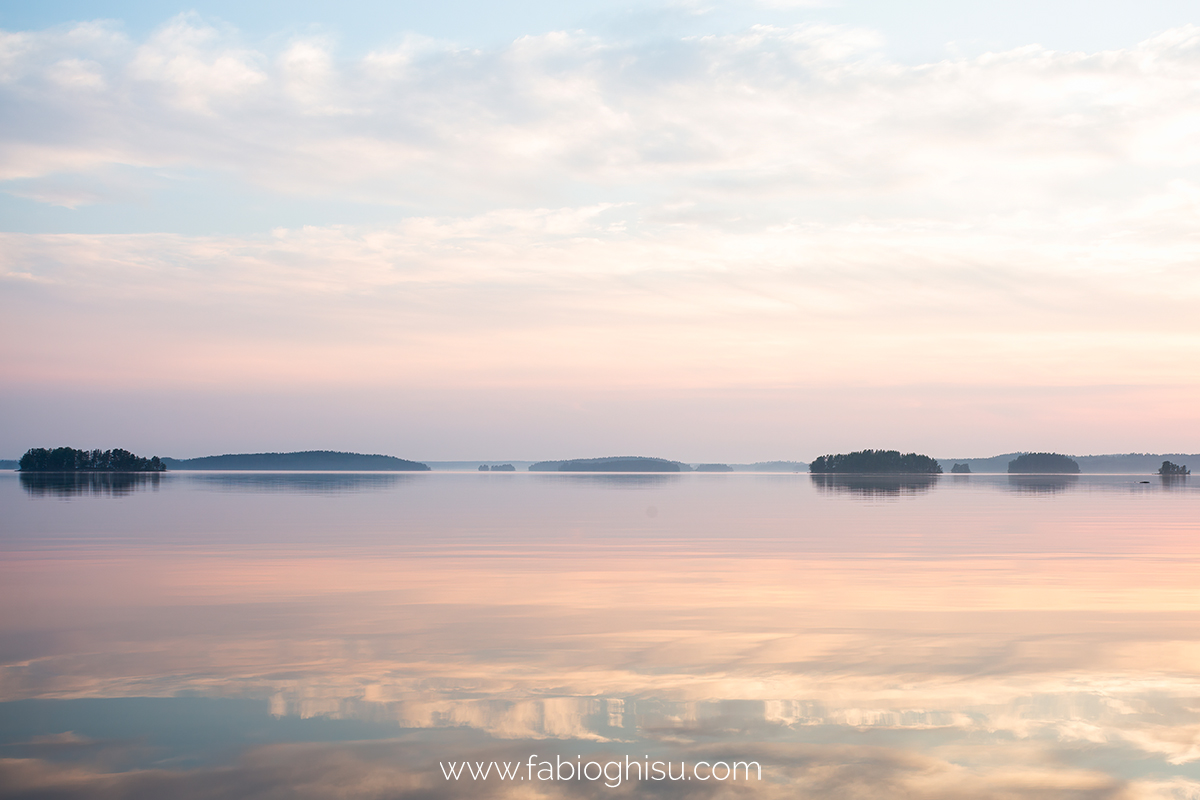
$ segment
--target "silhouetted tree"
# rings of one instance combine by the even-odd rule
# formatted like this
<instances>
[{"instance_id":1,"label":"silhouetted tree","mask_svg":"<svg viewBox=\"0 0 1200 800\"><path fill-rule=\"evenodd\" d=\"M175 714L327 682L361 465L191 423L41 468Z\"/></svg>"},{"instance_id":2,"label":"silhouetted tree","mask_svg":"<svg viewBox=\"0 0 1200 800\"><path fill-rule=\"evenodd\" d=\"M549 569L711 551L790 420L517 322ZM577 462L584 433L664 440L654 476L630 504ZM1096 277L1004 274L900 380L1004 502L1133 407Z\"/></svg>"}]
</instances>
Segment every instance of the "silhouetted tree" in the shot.
<instances>
[{"instance_id":1,"label":"silhouetted tree","mask_svg":"<svg viewBox=\"0 0 1200 800\"><path fill-rule=\"evenodd\" d=\"M1041 452L1043 453L1026 453L1021 455L1009 462L1007 472L1012 473L1036 473L1077 474L1081 471L1078 463L1069 457L1061 454Z\"/></svg>"},{"instance_id":2,"label":"silhouetted tree","mask_svg":"<svg viewBox=\"0 0 1200 800\"><path fill-rule=\"evenodd\" d=\"M928 456L914 453L902 454L895 450L864 450L850 453L820 456L811 463L809 468L811 473L863 473L886 474L941 474L943 470L936 460Z\"/></svg>"},{"instance_id":3,"label":"silhouetted tree","mask_svg":"<svg viewBox=\"0 0 1200 800\"><path fill-rule=\"evenodd\" d=\"M68 447L61 447L51 450L44 448L30 448L19 461L19 469L23 472L70 472L79 471L156 472L165 471L165 466L159 457L143 458L123 449L115 449L107 451L95 450L78 450Z\"/></svg>"}]
</instances>

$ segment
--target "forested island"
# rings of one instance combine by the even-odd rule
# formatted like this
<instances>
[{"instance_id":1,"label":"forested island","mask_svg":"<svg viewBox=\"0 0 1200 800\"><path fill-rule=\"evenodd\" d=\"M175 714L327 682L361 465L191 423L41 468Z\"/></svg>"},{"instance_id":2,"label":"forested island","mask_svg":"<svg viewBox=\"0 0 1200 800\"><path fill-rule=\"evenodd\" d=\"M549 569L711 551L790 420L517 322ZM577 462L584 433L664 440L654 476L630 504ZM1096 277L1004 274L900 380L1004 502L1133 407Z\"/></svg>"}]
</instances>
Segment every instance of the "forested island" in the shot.
<instances>
[{"instance_id":1,"label":"forested island","mask_svg":"<svg viewBox=\"0 0 1200 800\"><path fill-rule=\"evenodd\" d=\"M928 456L914 453L903 454L895 450L873 450L869 449L850 453L820 456L809 465L809 472L814 473L900 474L941 474L943 470L938 461Z\"/></svg>"},{"instance_id":2,"label":"forested island","mask_svg":"<svg viewBox=\"0 0 1200 800\"><path fill-rule=\"evenodd\" d=\"M1168 460L1163 462L1157 473L1161 476L1185 476L1191 474L1186 465L1178 465L1173 463Z\"/></svg>"},{"instance_id":3,"label":"forested island","mask_svg":"<svg viewBox=\"0 0 1200 800\"><path fill-rule=\"evenodd\" d=\"M1157 474L1164 460L1179 464L1193 463L1200 458L1200 455L1181 453L1126 453L1122 454L1074 455L1068 456L1078 464L1081 474L1122 474L1153 473ZM1019 451L981 458L940 458L941 463L963 463L974 473L1005 473L1009 462L1025 454Z\"/></svg>"},{"instance_id":4,"label":"forested island","mask_svg":"<svg viewBox=\"0 0 1200 800\"><path fill-rule=\"evenodd\" d=\"M123 449L99 450L85 450L68 447L51 448L31 448L19 460L18 467L21 472L161 472L167 469L160 457L143 458Z\"/></svg>"},{"instance_id":5,"label":"forested island","mask_svg":"<svg viewBox=\"0 0 1200 800\"><path fill-rule=\"evenodd\" d=\"M688 465L659 458L623 456L557 461L546 461L534 463L528 467L528 471L569 472L648 472L663 473L692 471Z\"/></svg>"},{"instance_id":6,"label":"forested island","mask_svg":"<svg viewBox=\"0 0 1200 800\"><path fill-rule=\"evenodd\" d=\"M363 454L333 451L301 451L285 453L228 454L187 459L163 458L163 462L172 470L192 471L196 470L295 471L429 471L430 467L423 463L377 454Z\"/></svg>"},{"instance_id":7,"label":"forested island","mask_svg":"<svg viewBox=\"0 0 1200 800\"><path fill-rule=\"evenodd\" d=\"M695 466L693 471L700 472L718 472L720 473L733 472L734 468L727 464L719 463L702 463Z\"/></svg>"},{"instance_id":8,"label":"forested island","mask_svg":"<svg viewBox=\"0 0 1200 800\"><path fill-rule=\"evenodd\" d=\"M1008 463L1008 473L1014 473L1077 474L1081 472L1079 464L1073 459L1060 453L1023 453Z\"/></svg>"},{"instance_id":9,"label":"forested island","mask_svg":"<svg viewBox=\"0 0 1200 800\"><path fill-rule=\"evenodd\" d=\"M951 474L970 474L971 470L970 465L966 463L954 463L951 470Z\"/></svg>"}]
</instances>

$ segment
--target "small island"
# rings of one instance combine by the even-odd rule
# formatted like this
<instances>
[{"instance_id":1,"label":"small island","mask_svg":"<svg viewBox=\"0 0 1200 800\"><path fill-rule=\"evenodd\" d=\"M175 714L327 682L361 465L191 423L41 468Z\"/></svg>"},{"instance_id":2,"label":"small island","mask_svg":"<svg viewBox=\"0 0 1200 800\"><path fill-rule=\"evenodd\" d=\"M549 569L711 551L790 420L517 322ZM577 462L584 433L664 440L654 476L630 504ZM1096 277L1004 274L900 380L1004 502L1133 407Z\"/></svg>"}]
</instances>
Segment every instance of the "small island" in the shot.
<instances>
[{"instance_id":1,"label":"small island","mask_svg":"<svg viewBox=\"0 0 1200 800\"><path fill-rule=\"evenodd\" d=\"M845 454L828 455L817 457L809 466L810 473L898 474L941 474L943 470L938 462L929 456L914 453L902 454L895 450L864 450Z\"/></svg>"},{"instance_id":2,"label":"small island","mask_svg":"<svg viewBox=\"0 0 1200 800\"><path fill-rule=\"evenodd\" d=\"M18 462L20 472L164 472L166 467L159 457L143 458L123 449L99 450L85 450L68 447L51 448L30 448Z\"/></svg>"},{"instance_id":3,"label":"small island","mask_svg":"<svg viewBox=\"0 0 1200 800\"><path fill-rule=\"evenodd\" d=\"M694 467L694 471L699 472L705 472L726 473L735 471L732 467L727 464L719 463L704 463L702 464L698 464Z\"/></svg>"},{"instance_id":4,"label":"small island","mask_svg":"<svg viewBox=\"0 0 1200 800\"><path fill-rule=\"evenodd\" d=\"M666 473L691 471L691 468L684 464L659 458L628 456L610 457L537 462L528 467L528 471L567 472L635 472Z\"/></svg>"},{"instance_id":5,"label":"small island","mask_svg":"<svg viewBox=\"0 0 1200 800\"><path fill-rule=\"evenodd\" d=\"M951 474L971 474L971 469L969 463L955 463L951 469Z\"/></svg>"},{"instance_id":6,"label":"small island","mask_svg":"<svg viewBox=\"0 0 1200 800\"><path fill-rule=\"evenodd\" d=\"M507 464L493 465L481 465L478 467L478 471L485 472L489 471L504 472L515 472L516 470L514 465L505 463Z\"/></svg>"},{"instance_id":7,"label":"small island","mask_svg":"<svg viewBox=\"0 0 1200 800\"><path fill-rule=\"evenodd\" d=\"M1039 453L1023 453L1008 463L1008 473L1078 474L1081 472L1079 465L1075 460L1063 454L1039 452Z\"/></svg>"},{"instance_id":8,"label":"small island","mask_svg":"<svg viewBox=\"0 0 1200 800\"><path fill-rule=\"evenodd\" d=\"M1163 461L1162 465L1159 469L1157 474L1164 477L1168 476L1173 477L1190 475L1190 471L1186 465L1178 465L1168 461Z\"/></svg>"}]
</instances>

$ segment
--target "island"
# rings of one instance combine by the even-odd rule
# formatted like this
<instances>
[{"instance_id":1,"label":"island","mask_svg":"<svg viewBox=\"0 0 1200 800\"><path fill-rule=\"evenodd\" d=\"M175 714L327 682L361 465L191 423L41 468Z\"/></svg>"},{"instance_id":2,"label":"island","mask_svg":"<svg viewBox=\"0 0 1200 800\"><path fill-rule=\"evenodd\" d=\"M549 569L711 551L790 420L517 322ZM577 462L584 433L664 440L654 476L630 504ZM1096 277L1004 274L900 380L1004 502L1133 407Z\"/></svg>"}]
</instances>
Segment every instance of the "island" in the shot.
<instances>
[{"instance_id":1,"label":"island","mask_svg":"<svg viewBox=\"0 0 1200 800\"><path fill-rule=\"evenodd\" d=\"M705 472L726 473L734 471L733 467L722 463L705 463L701 464L697 464L694 468L694 471L699 472Z\"/></svg>"},{"instance_id":2,"label":"island","mask_svg":"<svg viewBox=\"0 0 1200 800\"><path fill-rule=\"evenodd\" d=\"M971 469L969 463L954 463L951 469L951 474L971 474Z\"/></svg>"},{"instance_id":3,"label":"island","mask_svg":"<svg viewBox=\"0 0 1200 800\"><path fill-rule=\"evenodd\" d=\"M786 472L799 473L807 471L809 466L806 462L788 461L769 461L765 462L756 462L745 466L746 470L751 471L774 472Z\"/></svg>"},{"instance_id":4,"label":"island","mask_svg":"<svg viewBox=\"0 0 1200 800\"><path fill-rule=\"evenodd\" d=\"M18 465L20 472L163 472L167 467L159 457L143 458L123 449L99 450L86 450L67 447L51 448L31 448L19 460Z\"/></svg>"},{"instance_id":5,"label":"island","mask_svg":"<svg viewBox=\"0 0 1200 800\"><path fill-rule=\"evenodd\" d=\"M515 465L506 463L507 464L493 465L480 465L477 471L515 472L516 470Z\"/></svg>"},{"instance_id":6,"label":"island","mask_svg":"<svg viewBox=\"0 0 1200 800\"><path fill-rule=\"evenodd\" d=\"M1186 465L1178 465L1168 461L1164 461L1158 471L1159 476L1183 476L1190 475L1190 471Z\"/></svg>"},{"instance_id":7,"label":"island","mask_svg":"<svg viewBox=\"0 0 1200 800\"><path fill-rule=\"evenodd\" d=\"M1036 453L1023 453L1008 463L1008 473L1077 474L1081 472L1079 464L1073 459L1065 455L1054 453L1040 452Z\"/></svg>"},{"instance_id":8,"label":"island","mask_svg":"<svg viewBox=\"0 0 1200 800\"><path fill-rule=\"evenodd\" d=\"M163 463L172 470L196 471L201 470L261 471L430 471L429 466L423 463L377 454L363 454L334 451L301 451L284 453L229 454L188 459L163 458Z\"/></svg>"},{"instance_id":9,"label":"island","mask_svg":"<svg viewBox=\"0 0 1200 800\"><path fill-rule=\"evenodd\" d=\"M663 473L692 471L688 465L660 458L633 456L610 457L537 462L528 467L528 471L561 472L640 472Z\"/></svg>"},{"instance_id":10,"label":"island","mask_svg":"<svg viewBox=\"0 0 1200 800\"><path fill-rule=\"evenodd\" d=\"M902 454L895 450L873 450L869 449L850 453L820 456L809 464L809 473L901 474L942 474L942 469L938 461L928 456L914 453Z\"/></svg>"}]
</instances>

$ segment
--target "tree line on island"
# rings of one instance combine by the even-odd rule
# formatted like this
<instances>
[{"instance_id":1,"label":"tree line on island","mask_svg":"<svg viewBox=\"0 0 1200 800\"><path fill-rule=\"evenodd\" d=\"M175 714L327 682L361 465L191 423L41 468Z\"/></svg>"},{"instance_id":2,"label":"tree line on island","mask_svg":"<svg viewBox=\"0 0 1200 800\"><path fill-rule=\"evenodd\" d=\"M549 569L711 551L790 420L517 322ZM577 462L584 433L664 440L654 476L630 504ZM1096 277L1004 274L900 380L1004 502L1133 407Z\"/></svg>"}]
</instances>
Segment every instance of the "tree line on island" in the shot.
<instances>
[{"instance_id":1,"label":"tree line on island","mask_svg":"<svg viewBox=\"0 0 1200 800\"><path fill-rule=\"evenodd\" d=\"M1009 462L1007 472L1014 473L1079 474L1081 470L1078 462L1065 455L1054 453L1039 452L1035 453L1025 453Z\"/></svg>"},{"instance_id":2,"label":"tree line on island","mask_svg":"<svg viewBox=\"0 0 1200 800\"><path fill-rule=\"evenodd\" d=\"M943 470L938 462L931 457L914 453L902 454L895 450L864 450L850 453L822 456L814 460L810 466L811 473L897 474L941 474ZM1068 475L1081 473L1081 467L1075 459L1059 453L1043 452L1019 453L1007 463L1007 472L1011 474L1045 474ZM1170 477L1191 475L1188 467L1165 460L1157 471L1159 476ZM955 462L951 470L951 474L971 474L970 464Z\"/></svg>"},{"instance_id":3,"label":"tree line on island","mask_svg":"<svg viewBox=\"0 0 1200 800\"><path fill-rule=\"evenodd\" d=\"M171 470L303 471L430 471L430 467L423 463L381 454L363 454L337 451L315 450L283 453L272 452L268 453L228 454L187 459L164 458L164 462Z\"/></svg>"},{"instance_id":4,"label":"tree line on island","mask_svg":"<svg viewBox=\"0 0 1200 800\"><path fill-rule=\"evenodd\" d=\"M158 458L142 458L122 449L103 451L61 447L52 449L32 448L18 461L18 469L23 472L59 472L104 471L129 472L179 470L280 471L429 471L431 467L422 463L384 455L372 455L334 451L307 451L284 453L229 454L188 459Z\"/></svg>"},{"instance_id":5,"label":"tree line on island","mask_svg":"<svg viewBox=\"0 0 1200 800\"><path fill-rule=\"evenodd\" d=\"M629 472L670 473L689 472L693 469L685 463L659 458L635 456L608 457L536 462L528 467L528 471L539 472Z\"/></svg>"},{"instance_id":6,"label":"tree line on island","mask_svg":"<svg viewBox=\"0 0 1200 800\"><path fill-rule=\"evenodd\" d=\"M914 453L902 454L896 450L875 450L869 449L845 454L831 454L818 457L810 465L809 472L814 473L904 474L941 474L943 470L938 461L928 456Z\"/></svg>"},{"instance_id":7,"label":"tree line on island","mask_svg":"<svg viewBox=\"0 0 1200 800\"><path fill-rule=\"evenodd\" d=\"M896 450L872 450L868 449L849 453L824 455L814 460L810 465L810 472L816 474L840 473L851 474L895 474L928 475L942 474L943 470L938 461L930 456L914 453L902 454ZM1046 452L1020 453L1007 463L1007 472L1011 474L1079 474L1081 470L1079 463L1074 459L1063 454ZM1164 461L1158 471L1160 476L1178 476L1191 474L1187 467ZM951 474L971 474L969 463L954 463Z\"/></svg>"},{"instance_id":8,"label":"tree line on island","mask_svg":"<svg viewBox=\"0 0 1200 800\"><path fill-rule=\"evenodd\" d=\"M52 448L31 448L18 461L21 472L163 472L166 468L160 457L143 458L121 448L102 451L98 449L85 450L68 447Z\"/></svg>"}]
</instances>

